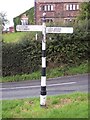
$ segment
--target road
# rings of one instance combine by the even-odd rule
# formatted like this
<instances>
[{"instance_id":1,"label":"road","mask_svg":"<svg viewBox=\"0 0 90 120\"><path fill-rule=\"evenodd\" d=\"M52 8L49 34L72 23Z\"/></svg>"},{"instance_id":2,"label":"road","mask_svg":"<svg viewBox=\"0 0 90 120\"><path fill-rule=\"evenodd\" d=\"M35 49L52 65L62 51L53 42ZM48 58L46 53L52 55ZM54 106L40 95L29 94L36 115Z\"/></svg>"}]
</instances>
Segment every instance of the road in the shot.
<instances>
[{"instance_id":1,"label":"road","mask_svg":"<svg viewBox=\"0 0 90 120\"><path fill-rule=\"evenodd\" d=\"M75 92L88 92L88 76L90 75L86 74L80 75L79 73L79 75L69 76L55 78L51 79L53 78L47 80L47 95L57 95L70 93ZM2 88L0 88L0 92L2 92L2 97L1 95L0 99L4 100L9 99L19 99L33 97L39 97L40 95L40 80L33 80L35 81L30 81L14 82L6 83L2 83Z\"/></svg>"}]
</instances>

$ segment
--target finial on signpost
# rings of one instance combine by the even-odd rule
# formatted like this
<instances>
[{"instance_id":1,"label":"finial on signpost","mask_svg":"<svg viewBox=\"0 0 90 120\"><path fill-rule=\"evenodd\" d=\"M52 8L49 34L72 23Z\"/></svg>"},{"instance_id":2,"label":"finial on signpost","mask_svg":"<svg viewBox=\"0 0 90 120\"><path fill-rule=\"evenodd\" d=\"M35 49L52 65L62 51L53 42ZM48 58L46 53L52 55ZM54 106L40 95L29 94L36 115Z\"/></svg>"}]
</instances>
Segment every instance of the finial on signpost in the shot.
<instances>
[{"instance_id":1,"label":"finial on signpost","mask_svg":"<svg viewBox=\"0 0 90 120\"><path fill-rule=\"evenodd\" d=\"M44 11L43 15L42 22L46 22L46 13Z\"/></svg>"},{"instance_id":2,"label":"finial on signpost","mask_svg":"<svg viewBox=\"0 0 90 120\"><path fill-rule=\"evenodd\" d=\"M44 17L46 17L46 13L44 11L43 16Z\"/></svg>"},{"instance_id":3,"label":"finial on signpost","mask_svg":"<svg viewBox=\"0 0 90 120\"><path fill-rule=\"evenodd\" d=\"M43 17L47 16L46 15L45 11L43 14Z\"/></svg>"}]
</instances>

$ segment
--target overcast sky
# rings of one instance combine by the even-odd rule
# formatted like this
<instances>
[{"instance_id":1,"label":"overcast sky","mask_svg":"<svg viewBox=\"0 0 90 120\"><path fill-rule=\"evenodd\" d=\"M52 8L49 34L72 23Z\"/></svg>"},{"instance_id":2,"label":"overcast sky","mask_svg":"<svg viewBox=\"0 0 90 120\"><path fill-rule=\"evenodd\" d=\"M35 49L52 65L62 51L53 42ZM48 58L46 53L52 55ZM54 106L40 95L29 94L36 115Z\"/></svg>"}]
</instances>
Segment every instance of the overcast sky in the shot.
<instances>
[{"instance_id":1,"label":"overcast sky","mask_svg":"<svg viewBox=\"0 0 90 120\"><path fill-rule=\"evenodd\" d=\"M2 12L6 13L7 17L7 18L10 22L9 26L12 26L13 24L13 18L24 12L34 6L34 0L0 0L0 12Z\"/></svg>"}]
</instances>

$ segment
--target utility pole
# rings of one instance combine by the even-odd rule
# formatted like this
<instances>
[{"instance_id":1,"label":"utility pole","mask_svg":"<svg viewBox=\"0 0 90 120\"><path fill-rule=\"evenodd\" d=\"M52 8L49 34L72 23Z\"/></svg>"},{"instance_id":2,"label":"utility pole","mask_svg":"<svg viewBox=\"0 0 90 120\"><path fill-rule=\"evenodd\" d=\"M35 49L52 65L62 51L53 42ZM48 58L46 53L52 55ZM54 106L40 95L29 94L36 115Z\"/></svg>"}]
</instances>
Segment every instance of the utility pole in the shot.
<instances>
[{"instance_id":1,"label":"utility pole","mask_svg":"<svg viewBox=\"0 0 90 120\"><path fill-rule=\"evenodd\" d=\"M43 17L42 22L43 22L42 26L43 28L42 32L43 36L42 43L42 71L41 82L41 86L40 99L40 105L42 106L46 106L46 93L47 95L46 88L46 13L43 13Z\"/></svg>"}]
</instances>

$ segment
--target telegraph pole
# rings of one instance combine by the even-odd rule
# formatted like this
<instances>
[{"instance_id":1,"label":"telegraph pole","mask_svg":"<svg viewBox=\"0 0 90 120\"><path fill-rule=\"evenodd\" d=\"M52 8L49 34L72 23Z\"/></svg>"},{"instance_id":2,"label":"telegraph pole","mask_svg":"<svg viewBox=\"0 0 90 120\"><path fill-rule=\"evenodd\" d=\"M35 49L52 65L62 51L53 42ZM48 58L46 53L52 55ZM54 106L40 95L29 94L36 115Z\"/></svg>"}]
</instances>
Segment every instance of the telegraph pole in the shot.
<instances>
[{"instance_id":1,"label":"telegraph pole","mask_svg":"<svg viewBox=\"0 0 90 120\"><path fill-rule=\"evenodd\" d=\"M43 25L42 23L43 28L42 32L43 36L42 43L42 71L41 82L41 86L40 99L40 105L42 106L46 106L46 93L47 95L46 88L46 13L43 13L43 20L42 18Z\"/></svg>"}]
</instances>

